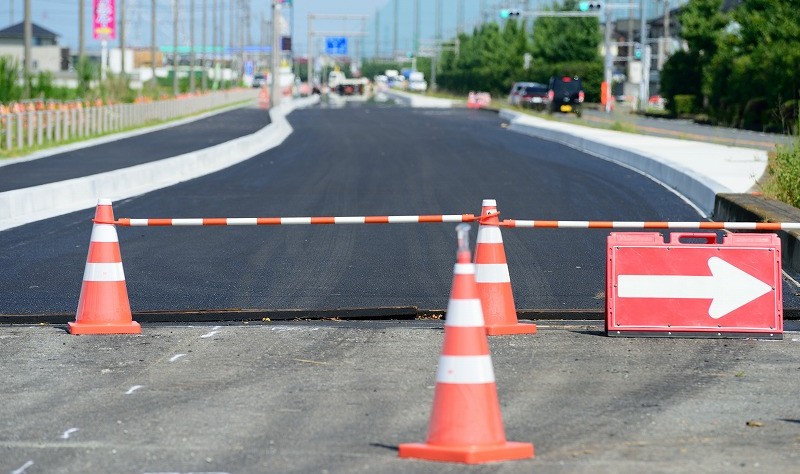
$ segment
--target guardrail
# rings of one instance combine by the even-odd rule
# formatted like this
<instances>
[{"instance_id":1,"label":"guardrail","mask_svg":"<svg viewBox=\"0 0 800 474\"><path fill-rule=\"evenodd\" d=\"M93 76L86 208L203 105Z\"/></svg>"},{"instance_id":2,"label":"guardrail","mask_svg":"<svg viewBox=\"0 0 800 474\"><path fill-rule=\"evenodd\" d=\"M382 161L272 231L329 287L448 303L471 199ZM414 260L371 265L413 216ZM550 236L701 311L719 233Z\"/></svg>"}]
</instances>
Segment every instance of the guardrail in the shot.
<instances>
[{"instance_id":1,"label":"guardrail","mask_svg":"<svg viewBox=\"0 0 800 474\"><path fill-rule=\"evenodd\" d=\"M236 89L208 93L201 95L185 95L175 98L144 103L116 104L84 107L78 104L46 110L23 111L0 114L0 150L9 151L67 142L72 140L92 137L142 126L155 121L171 120L241 101L257 98L258 91L253 89Z\"/></svg>"}]
</instances>

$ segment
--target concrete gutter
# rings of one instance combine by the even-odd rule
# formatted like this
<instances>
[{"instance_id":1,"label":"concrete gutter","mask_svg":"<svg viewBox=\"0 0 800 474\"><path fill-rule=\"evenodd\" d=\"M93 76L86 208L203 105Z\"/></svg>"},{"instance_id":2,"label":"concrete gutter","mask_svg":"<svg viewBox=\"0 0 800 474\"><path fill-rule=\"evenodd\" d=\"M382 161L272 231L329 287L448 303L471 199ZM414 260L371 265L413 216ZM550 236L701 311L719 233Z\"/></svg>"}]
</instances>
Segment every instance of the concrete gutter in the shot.
<instances>
[{"instance_id":1,"label":"concrete gutter","mask_svg":"<svg viewBox=\"0 0 800 474\"><path fill-rule=\"evenodd\" d=\"M139 195L212 173L244 161L279 145L291 134L292 129L285 117L294 110L312 105L319 101L319 95L283 103L270 111L271 123L260 131L205 149L195 151L166 159L94 175L0 193L0 231L40 220L94 207L100 197L118 200Z\"/></svg>"}]
</instances>

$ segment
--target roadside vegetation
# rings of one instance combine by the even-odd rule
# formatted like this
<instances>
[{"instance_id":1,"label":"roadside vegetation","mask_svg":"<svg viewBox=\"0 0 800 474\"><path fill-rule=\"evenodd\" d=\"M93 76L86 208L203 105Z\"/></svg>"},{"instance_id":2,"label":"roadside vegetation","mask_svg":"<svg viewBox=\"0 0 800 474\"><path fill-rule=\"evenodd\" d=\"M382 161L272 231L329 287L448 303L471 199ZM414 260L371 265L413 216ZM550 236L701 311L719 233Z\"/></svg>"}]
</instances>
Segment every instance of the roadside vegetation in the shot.
<instances>
[{"instance_id":1,"label":"roadside vegetation","mask_svg":"<svg viewBox=\"0 0 800 474\"><path fill-rule=\"evenodd\" d=\"M667 100L667 106L674 115L687 116L698 115L713 124L760 131L791 134L797 132L798 102L800 94L800 18L797 14L797 0L745 0L729 12L723 12L723 0L689 0L678 16L681 27L681 36L688 48L675 52L665 64L661 77L662 93Z\"/></svg>"},{"instance_id":2,"label":"roadside vegetation","mask_svg":"<svg viewBox=\"0 0 800 474\"><path fill-rule=\"evenodd\" d=\"M764 187L765 194L769 197L786 203L798 208L800 208L800 137L797 137L792 145L782 146L778 146L776 152L770 155L767 171L768 171L768 178Z\"/></svg>"},{"instance_id":3,"label":"roadside vegetation","mask_svg":"<svg viewBox=\"0 0 800 474\"><path fill-rule=\"evenodd\" d=\"M56 101L61 102L79 100L93 102L100 100L104 103L131 103L137 100L155 100L173 96L172 77L158 78L156 83L148 82L139 90L131 89L130 82L124 76L109 74L105 80L101 80L99 65L84 59L75 65L77 88L72 88L55 85L55 79L53 73L45 72L25 76L19 63L8 56L0 56L0 105L31 100ZM190 78L179 78L179 94L187 93L190 89ZM231 81L224 81L218 88L226 89L239 86L239 84ZM196 90L200 90L201 77L199 71L196 77ZM210 89L214 81L208 80Z\"/></svg>"}]
</instances>

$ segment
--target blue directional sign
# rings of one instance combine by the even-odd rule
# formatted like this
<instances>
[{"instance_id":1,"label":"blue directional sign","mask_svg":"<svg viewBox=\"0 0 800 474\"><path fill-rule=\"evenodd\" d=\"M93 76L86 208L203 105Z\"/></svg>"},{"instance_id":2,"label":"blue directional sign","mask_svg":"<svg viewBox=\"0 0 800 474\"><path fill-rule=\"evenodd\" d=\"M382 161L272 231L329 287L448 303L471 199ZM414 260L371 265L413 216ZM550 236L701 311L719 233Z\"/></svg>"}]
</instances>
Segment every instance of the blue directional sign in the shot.
<instances>
[{"instance_id":1,"label":"blue directional sign","mask_svg":"<svg viewBox=\"0 0 800 474\"><path fill-rule=\"evenodd\" d=\"M347 48L347 37L326 37L325 44L325 53L331 55L348 55Z\"/></svg>"}]
</instances>

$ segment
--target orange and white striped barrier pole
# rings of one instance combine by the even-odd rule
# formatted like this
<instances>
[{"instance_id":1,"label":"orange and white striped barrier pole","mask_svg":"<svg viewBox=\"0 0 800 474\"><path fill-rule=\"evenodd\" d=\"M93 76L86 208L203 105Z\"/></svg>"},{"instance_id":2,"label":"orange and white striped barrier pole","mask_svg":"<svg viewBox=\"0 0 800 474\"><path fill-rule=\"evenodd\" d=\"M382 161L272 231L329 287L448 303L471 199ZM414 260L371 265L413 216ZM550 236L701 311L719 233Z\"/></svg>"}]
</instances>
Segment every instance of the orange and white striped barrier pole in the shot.
<instances>
[{"instance_id":1,"label":"orange and white striped barrier pole","mask_svg":"<svg viewBox=\"0 0 800 474\"><path fill-rule=\"evenodd\" d=\"M507 219L500 223L500 227L515 228L578 229L694 229L717 230L762 230L769 231L792 230L800 230L800 223L774 222L763 223L751 222L679 222L657 221L564 221L542 220L519 220Z\"/></svg>"},{"instance_id":2,"label":"orange and white striped barrier pole","mask_svg":"<svg viewBox=\"0 0 800 474\"><path fill-rule=\"evenodd\" d=\"M349 224L391 224L414 223L461 223L474 222L477 218L472 214L462 214L460 215L413 215L391 216L357 216L335 217L262 217L240 218L145 218L141 219L129 218L123 218L110 222L102 222L127 227L152 226L257 226L280 225L326 225Z\"/></svg>"},{"instance_id":3,"label":"orange and white striped barrier pole","mask_svg":"<svg viewBox=\"0 0 800 474\"><path fill-rule=\"evenodd\" d=\"M472 263L468 241L469 225L462 224L457 226L459 243L450 298L444 328L444 339L436 376L436 384L426 443L399 444L399 457L472 464L488 462L530 458L534 457L534 446L530 443L508 442L505 436L494 374L475 277L475 267Z\"/></svg>"},{"instance_id":4,"label":"orange and white striped barrier pole","mask_svg":"<svg viewBox=\"0 0 800 474\"><path fill-rule=\"evenodd\" d=\"M95 221L93 226L75 322L68 322L70 334L141 334L141 325L132 320L132 313L130 308L117 233L113 224L100 222L114 222L112 202L107 199L100 199L96 208Z\"/></svg>"}]
</instances>

